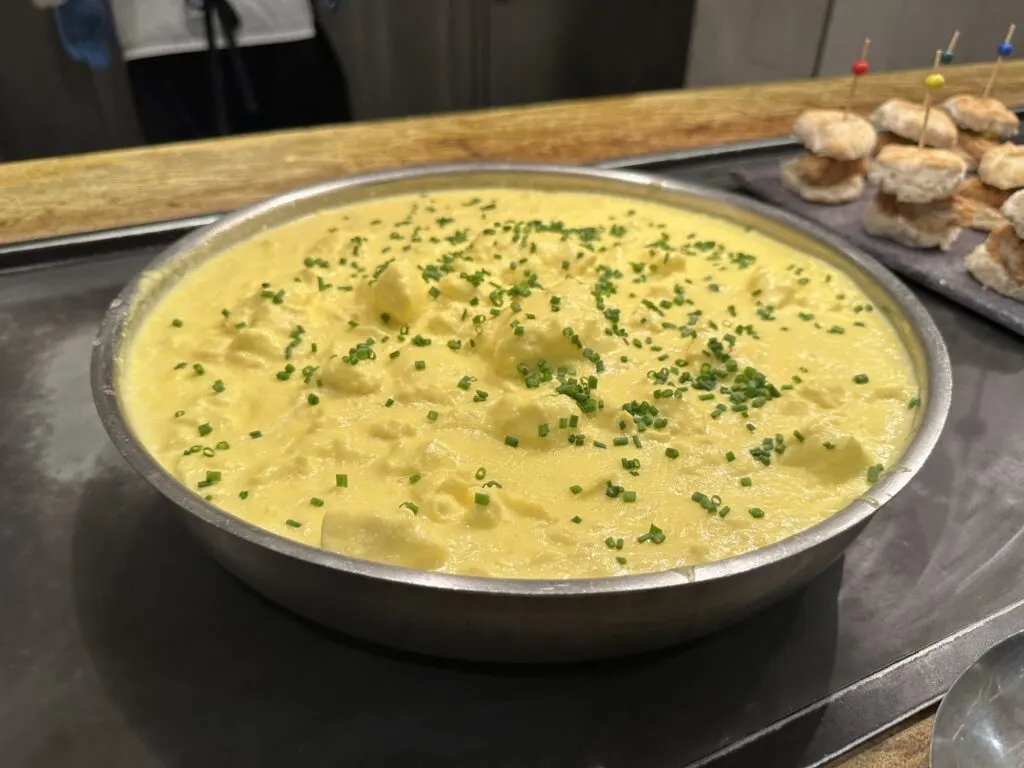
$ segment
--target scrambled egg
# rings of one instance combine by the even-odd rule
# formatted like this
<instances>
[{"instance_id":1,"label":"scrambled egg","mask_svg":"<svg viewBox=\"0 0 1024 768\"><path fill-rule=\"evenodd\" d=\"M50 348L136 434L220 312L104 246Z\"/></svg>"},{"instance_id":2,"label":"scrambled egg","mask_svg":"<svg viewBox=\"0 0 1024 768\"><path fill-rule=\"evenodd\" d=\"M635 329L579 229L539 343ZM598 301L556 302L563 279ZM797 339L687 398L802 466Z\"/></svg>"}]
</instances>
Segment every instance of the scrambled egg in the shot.
<instances>
[{"instance_id":1,"label":"scrambled egg","mask_svg":"<svg viewBox=\"0 0 1024 768\"><path fill-rule=\"evenodd\" d=\"M132 429L158 462L185 486L231 514L283 536L354 557L440 572L522 578L575 578L655 571L719 560L775 542L826 518L858 496L898 458L913 429L920 400L911 365L892 327L847 277L820 261L732 223L665 206L606 196L490 188L372 200L294 221L228 250L189 273L148 315L122 360L120 392Z\"/></svg>"}]
</instances>

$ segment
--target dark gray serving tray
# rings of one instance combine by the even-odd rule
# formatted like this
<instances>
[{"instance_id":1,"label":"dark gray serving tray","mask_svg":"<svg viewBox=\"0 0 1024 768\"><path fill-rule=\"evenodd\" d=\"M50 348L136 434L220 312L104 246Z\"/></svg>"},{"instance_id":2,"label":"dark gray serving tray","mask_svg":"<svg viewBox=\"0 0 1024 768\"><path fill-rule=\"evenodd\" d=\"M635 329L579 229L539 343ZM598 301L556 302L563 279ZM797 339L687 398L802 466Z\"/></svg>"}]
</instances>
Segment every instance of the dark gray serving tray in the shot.
<instances>
[{"instance_id":1,"label":"dark gray serving tray","mask_svg":"<svg viewBox=\"0 0 1024 768\"><path fill-rule=\"evenodd\" d=\"M870 235L864 231L861 223L863 211L874 192L870 188L861 199L848 204L832 206L810 204L783 187L778 178L778 161L766 159L736 172L737 181L747 191L766 201L821 224L876 258L890 269L949 298L957 303L994 321L1020 335L1024 335L1024 304L987 289L969 274L964 264L964 257L985 240L986 233L965 229L948 252L914 249Z\"/></svg>"},{"instance_id":2,"label":"dark gray serving tray","mask_svg":"<svg viewBox=\"0 0 1024 768\"><path fill-rule=\"evenodd\" d=\"M914 483L879 512L845 557L802 592L719 634L665 652L599 664L535 668L463 665L404 655L328 633L267 602L218 567L180 525L172 508L119 459L92 411L87 364L96 325L110 298L163 246L208 218L0 247L0 694L0 761L6 766L377 766L645 768L819 766L936 702L961 670L990 645L1024 627L1024 541L1020 521L1024 411L1017 407L1024 340L927 290L915 288L945 335L954 365L954 403L944 438ZM732 188L732 172L793 150L787 142L758 143L607 163Z\"/></svg>"}]
</instances>

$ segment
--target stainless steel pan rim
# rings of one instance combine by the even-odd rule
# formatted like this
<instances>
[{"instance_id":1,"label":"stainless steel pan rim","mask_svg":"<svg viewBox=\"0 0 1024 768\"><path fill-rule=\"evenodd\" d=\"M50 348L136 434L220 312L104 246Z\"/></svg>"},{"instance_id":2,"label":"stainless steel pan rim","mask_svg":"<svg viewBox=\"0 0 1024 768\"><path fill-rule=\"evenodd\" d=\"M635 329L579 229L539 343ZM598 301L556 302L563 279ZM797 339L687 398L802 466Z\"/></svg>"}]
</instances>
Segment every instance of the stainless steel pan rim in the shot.
<instances>
[{"instance_id":1,"label":"stainless steel pan rim","mask_svg":"<svg viewBox=\"0 0 1024 768\"><path fill-rule=\"evenodd\" d=\"M366 174L303 188L243 209L183 238L156 259L115 297L102 321L92 353L91 381L95 404L104 427L124 459L165 497L201 521L276 553L344 573L416 587L485 595L544 597L640 592L689 583L710 582L746 573L806 551L865 522L877 508L907 484L936 445L949 410L952 388L951 366L942 336L925 309L904 284L879 264L828 231L787 212L730 193L631 172L555 165L473 163L427 166ZM853 263L889 297L916 334L924 354L928 378L922 385L924 406L917 433L896 466L862 496L826 520L774 544L724 560L662 572L591 579L553 580L510 579L462 576L428 572L360 560L297 543L250 524L207 503L165 472L137 441L128 426L116 393L116 355L133 303L139 296L146 274L164 268L216 236L282 208L344 189L376 187L397 181L466 178L465 186L473 185L473 176L502 174L618 183L620 193L643 198L644 189L708 199L744 210L775 224L800 232Z\"/></svg>"}]
</instances>

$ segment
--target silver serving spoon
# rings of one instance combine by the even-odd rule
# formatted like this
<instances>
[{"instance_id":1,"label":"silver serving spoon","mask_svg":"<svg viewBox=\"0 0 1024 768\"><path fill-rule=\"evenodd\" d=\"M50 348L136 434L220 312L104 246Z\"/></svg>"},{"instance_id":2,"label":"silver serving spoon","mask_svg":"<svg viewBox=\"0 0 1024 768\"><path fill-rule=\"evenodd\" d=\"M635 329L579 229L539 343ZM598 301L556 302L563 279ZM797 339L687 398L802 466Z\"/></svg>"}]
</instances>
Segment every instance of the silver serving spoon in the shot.
<instances>
[{"instance_id":1,"label":"silver serving spoon","mask_svg":"<svg viewBox=\"0 0 1024 768\"><path fill-rule=\"evenodd\" d=\"M930 764L932 768L1021 768L1024 764L1024 632L1019 632L989 649L957 679L941 703L936 717L931 741Z\"/></svg>"}]
</instances>

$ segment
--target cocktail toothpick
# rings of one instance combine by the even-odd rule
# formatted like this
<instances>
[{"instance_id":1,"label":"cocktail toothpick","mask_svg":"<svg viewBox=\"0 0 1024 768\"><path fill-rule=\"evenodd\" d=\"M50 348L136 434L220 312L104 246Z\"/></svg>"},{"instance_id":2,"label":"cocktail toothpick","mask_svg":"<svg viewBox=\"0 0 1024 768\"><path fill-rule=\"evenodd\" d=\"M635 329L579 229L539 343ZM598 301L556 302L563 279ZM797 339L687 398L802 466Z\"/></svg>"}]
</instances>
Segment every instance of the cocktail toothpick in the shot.
<instances>
[{"instance_id":1,"label":"cocktail toothpick","mask_svg":"<svg viewBox=\"0 0 1024 768\"><path fill-rule=\"evenodd\" d=\"M940 58L940 63L945 66L953 64L955 60L954 51L960 35L960 30L956 29L948 45L944 51L942 51Z\"/></svg>"},{"instance_id":2,"label":"cocktail toothpick","mask_svg":"<svg viewBox=\"0 0 1024 768\"><path fill-rule=\"evenodd\" d=\"M918 148L924 147L926 131L930 115L932 98L933 92L941 88L944 83L944 77L936 71L940 64L942 54L942 50L937 50L935 54L932 70L934 70L926 76L924 83L926 91L923 104L924 110L923 122L920 135L918 141Z\"/></svg>"},{"instance_id":3,"label":"cocktail toothpick","mask_svg":"<svg viewBox=\"0 0 1024 768\"><path fill-rule=\"evenodd\" d=\"M844 119L849 115L859 78L868 72L869 67L867 59L869 48L871 41L868 37L864 39L861 51L860 56L851 66L852 77L849 91L843 113Z\"/></svg>"},{"instance_id":4,"label":"cocktail toothpick","mask_svg":"<svg viewBox=\"0 0 1024 768\"><path fill-rule=\"evenodd\" d=\"M1015 30L1015 24L1010 24L1004 40L997 48L997 57L992 69L990 76L983 93L983 98L988 98L995 84L997 78L999 67L1003 60L1011 55L1013 51L1012 40Z\"/></svg>"}]
</instances>

